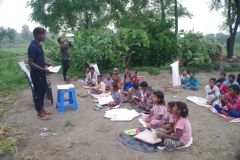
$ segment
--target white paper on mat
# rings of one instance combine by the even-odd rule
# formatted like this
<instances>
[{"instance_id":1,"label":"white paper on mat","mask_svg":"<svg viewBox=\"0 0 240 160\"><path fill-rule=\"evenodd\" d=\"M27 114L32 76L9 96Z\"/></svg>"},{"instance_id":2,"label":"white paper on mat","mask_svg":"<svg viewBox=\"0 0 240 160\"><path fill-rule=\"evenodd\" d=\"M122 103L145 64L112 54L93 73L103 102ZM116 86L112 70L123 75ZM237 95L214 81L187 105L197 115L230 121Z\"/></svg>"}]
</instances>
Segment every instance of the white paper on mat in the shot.
<instances>
[{"instance_id":1,"label":"white paper on mat","mask_svg":"<svg viewBox=\"0 0 240 160\"><path fill-rule=\"evenodd\" d=\"M106 111L105 115L104 116L105 118L109 118L111 122L112 121L130 121L141 114L138 113L134 110L129 110L125 108L120 108L122 109L115 109Z\"/></svg>"},{"instance_id":2,"label":"white paper on mat","mask_svg":"<svg viewBox=\"0 0 240 160\"><path fill-rule=\"evenodd\" d=\"M147 127L147 123L145 121L144 122L142 118L137 119L139 120L139 122L144 126L142 127Z\"/></svg>"},{"instance_id":3,"label":"white paper on mat","mask_svg":"<svg viewBox=\"0 0 240 160\"><path fill-rule=\"evenodd\" d=\"M62 65L53 67L51 66L46 69L49 69L50 72L56 73L60 70L61 66Z\"/></svg>"},{"instance_id":4,"label":"white paper on mat","mask_svg":"<svg viewBox=\"0 0 240 160\"><path fill-rule=\"evenodd\" d=\"M89 65L90 67L94 67L95 71L96 74L99 75L100 75L100 72L98 68L97 64L91 63Z\"/></svg>"},{"instance_id":5,"label":"white paper on mat","mask_svg":"<svg viewBox=\"0 0 240 160\"><path fill-rule=\"evenodd\" d=\"M179 73L179 62L177 61L170 65L172 68L172 76L173 86L177 86L181 85Z\"/></svg>"},{"instance_id":6,"label":"white paper on mat","mask_svg":"<svg viewBox=\"0 0 240 160\"><path fill-rule=\"evenodd\" d=\"M114 101L112 97L113 96L107 96L109 97L104 97L98 98L98 101L100 105L104 105L109 103L110 102Z\"/></svg>"}]
</instances>

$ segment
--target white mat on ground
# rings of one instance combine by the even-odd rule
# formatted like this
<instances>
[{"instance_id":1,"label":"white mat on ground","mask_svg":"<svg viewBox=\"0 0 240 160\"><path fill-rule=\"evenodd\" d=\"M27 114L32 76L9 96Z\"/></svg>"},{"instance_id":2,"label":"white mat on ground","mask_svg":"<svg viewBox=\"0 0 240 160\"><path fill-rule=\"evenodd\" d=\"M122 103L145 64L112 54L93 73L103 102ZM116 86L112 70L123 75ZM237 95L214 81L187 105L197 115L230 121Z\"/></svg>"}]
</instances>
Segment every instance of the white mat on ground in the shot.
<instances>
[{"instance_id":1,"label":"white mat on ground","mask_svg":"<svg viewBox=\"0 0 240 160\"><path fill-rule=\"evenodd\" d=\"M213 107L209 105L208 104L208 109L214 113L215 113L220 116L227 120L227 121L232 122L236 122L234 123L240 122L240 118L236 118L232 120L229 120L228 117L222 114L218 113L218 111Z\"/></svg>"},{"instance_id":2,"label":"white mat on ground","mask_svg":"<svg viewBox=\"0 0 240 160\"><path fill-rule=\"evenodd\" d=\"M104 97L98 98L98 100L99 104L104 105L109 103L110 102L114 101L112 97L113 96L107 96L109 97Z\"/></svg>"},{"instance_id":3,"label":"white mat on ground","mask_svg":"<svg viewBox=\"0 0 240 160\"><path fill-rule=\"evenodd\" d=\"M91 91L88 91L88 95L89 94L94 98L99 99L97 98L108 97L112 95L109 93L95 94L91 94Z\"/></svg>"},{"instance_id":4,"label":"white mat on ground","mask_svg":"<svg viewBox=\"0 0 240 160\"><path fill-rule=\"evenodd\" d=\"M141 118L138 119L139 121L143 126L143 127L147 127L147 123Z\"/></svg>"},{"instance_id":5,"label":"white mat on ground","mask_svg":"<svg viewBox=\"0 0 240 160\"><path fill-rule=\"evenodd\" d=\"M194 96L188 96L186 99L200 106L204 107L208 107L207 102L207 100L206 99Z\"/></svg>"},{"instance_id":6,"label":"white mat on ground","mask_svg":"<svg viewBox=\"0 0 240 160\"><path fill-rule=\"evenodd\" d=\"M118 109L110 110L106 111L105 115L104 116L105 118L109 118L111 122L112 121L130 121L136 117L140 116L141 115L134 110L129 110L125 108L121 108L123 109Z\"/></svg>"}]
</instances>

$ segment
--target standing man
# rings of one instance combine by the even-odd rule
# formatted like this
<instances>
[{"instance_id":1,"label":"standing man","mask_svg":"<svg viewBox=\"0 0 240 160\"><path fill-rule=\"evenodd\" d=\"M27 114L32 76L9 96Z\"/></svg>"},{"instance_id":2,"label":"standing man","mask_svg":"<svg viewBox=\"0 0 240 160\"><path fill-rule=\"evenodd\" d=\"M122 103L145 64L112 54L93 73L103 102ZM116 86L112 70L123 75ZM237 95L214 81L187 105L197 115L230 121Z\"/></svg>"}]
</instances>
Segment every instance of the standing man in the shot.
<instances>
[{"instance_id":1,"label":"standing man","mask_svg":"<svg viewBox=\"0 0 240 160\"><path fill-rule=\"evenodd\" d=\"M35 108L37 112L37 118L43 120L48 120L52 119L51 114L54 114L50 111L46 111L44 108L44 96L46 88L46 73L51 73L47 68L46 70L45 65L54 67L54 65L45 61L44 56L43 49L40 43L40 42L44 42L46 38L46 30L40 27L38 27L33 30L33 33L35 40L32 41L28 48L28 63L30 67L30 76L34 86L34 102Z\"/></svg>"},{"instance_id":2,"label":"standing man","mask_svg":"<svg viewBox=\"0 0 240 160\"><path fill-rule=\"evenodd\" d=\"M63 75L64 83L68 83L69 82L66 78L67 73L69 66L68 51L68 47L72 46L71 45L71 43L67 40L69 39L64 39L60 37L59 39L58 37L58 41L60 45L60 49L62 56L63 73Z\"/></svg>"}]
</instances>

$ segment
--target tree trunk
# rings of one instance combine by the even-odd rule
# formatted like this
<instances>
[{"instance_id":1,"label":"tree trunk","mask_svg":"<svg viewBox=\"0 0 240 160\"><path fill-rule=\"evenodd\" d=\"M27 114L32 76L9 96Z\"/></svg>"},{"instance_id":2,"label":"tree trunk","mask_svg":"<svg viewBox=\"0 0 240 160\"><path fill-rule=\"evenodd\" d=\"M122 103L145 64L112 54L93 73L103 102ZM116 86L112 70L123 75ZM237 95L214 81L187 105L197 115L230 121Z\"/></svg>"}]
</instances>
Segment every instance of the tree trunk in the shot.
<instances>
[{"instance_id":1,"label":"tree trunk","mask_svg":"<svg viewBox=\"0 0 240 160\"><path fill-rule=\"evenodd\" d=\"M177 41L178 29L178 13L177 0L174 0L175 5L174 9L175 7L175 33L176 39Z\"/></svg>"},{"instance_id":2,"label":"tree trunk","mask_svg":"<svg viewBox=\"0 0 240 160\"><path fill-rule=\"evenodd\" d=\"M234 53L235 38L235 35L231 35L227 40L227 57L225 58L232 58L232 57Z\"/></svg>"},{"instance_id":3,"label":"tree trunk","mask_svg":"<svg viewBox=\"0 0 240 160\"><path fill-rule=\"evenodd\" d=\"M165 16L166 18L165 13L165 7L164 0L160 0L161 8L161 17L163 22L165 22Z\"/></svg>"}]
</instances>

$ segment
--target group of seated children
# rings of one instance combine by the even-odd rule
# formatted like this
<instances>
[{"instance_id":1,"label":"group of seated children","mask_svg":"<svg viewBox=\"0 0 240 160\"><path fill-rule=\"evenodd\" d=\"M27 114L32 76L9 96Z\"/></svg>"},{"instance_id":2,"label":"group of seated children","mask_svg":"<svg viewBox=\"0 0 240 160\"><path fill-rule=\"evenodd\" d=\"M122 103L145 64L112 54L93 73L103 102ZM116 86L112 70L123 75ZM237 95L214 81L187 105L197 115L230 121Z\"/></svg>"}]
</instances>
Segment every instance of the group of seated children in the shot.
<instances>
[{"instance_id":1,"label":"group of seated children","mask_svg":"<svg viewBox=\"0 0 240 160\"><path fill-rule=\"evenodd\" d=\"M143 114L142 117L144 121L148 123L147 127L150 128L155 128L156 133L157 137L162 138L163 143L161 144L163 145L158 148L165 148L169 151L171 151L179 147L183 147L185 145L190 141L192 134L191 124L187 118L188 114L188 109L186 104L182 102L169 102L166 109L166 106L165 108L164 94L160 91L155 91L152 95L153 106L150 114Z\"/></svg>"},{"instance_id":2,"label":"group of seated children","mask_svg":"<svg viewBox=\"0 0 240 160\"><path fill-rule=\"evenodd\" d=\"M199 87L198 80L195 76L195 73L192 71L189 72L189 76L186 71L187 70L183 70L182 73L181 79L181 83L184 89L186 89L197 90Z\"/></svg>"},{"instance_id":3,"label":"group of seated children","mask_svg":"<svg viewBox=\"0 0 240 160\"><path fill-rule=\"evenodd\" d=\"M209 85L206 85L205 88L206 94L207 104L214 106L215 109L220 113L228 117L229 121L230 120L234 118L238 118L240 115L240 94L239 96L240 88L238 82L235 81L235 77L236 78L234 74L230 74L227 81L226 79L226 75L225 71L220 73L220 77L217 81L214 77L209 80Z\"/></svg>"}]
</instances>

